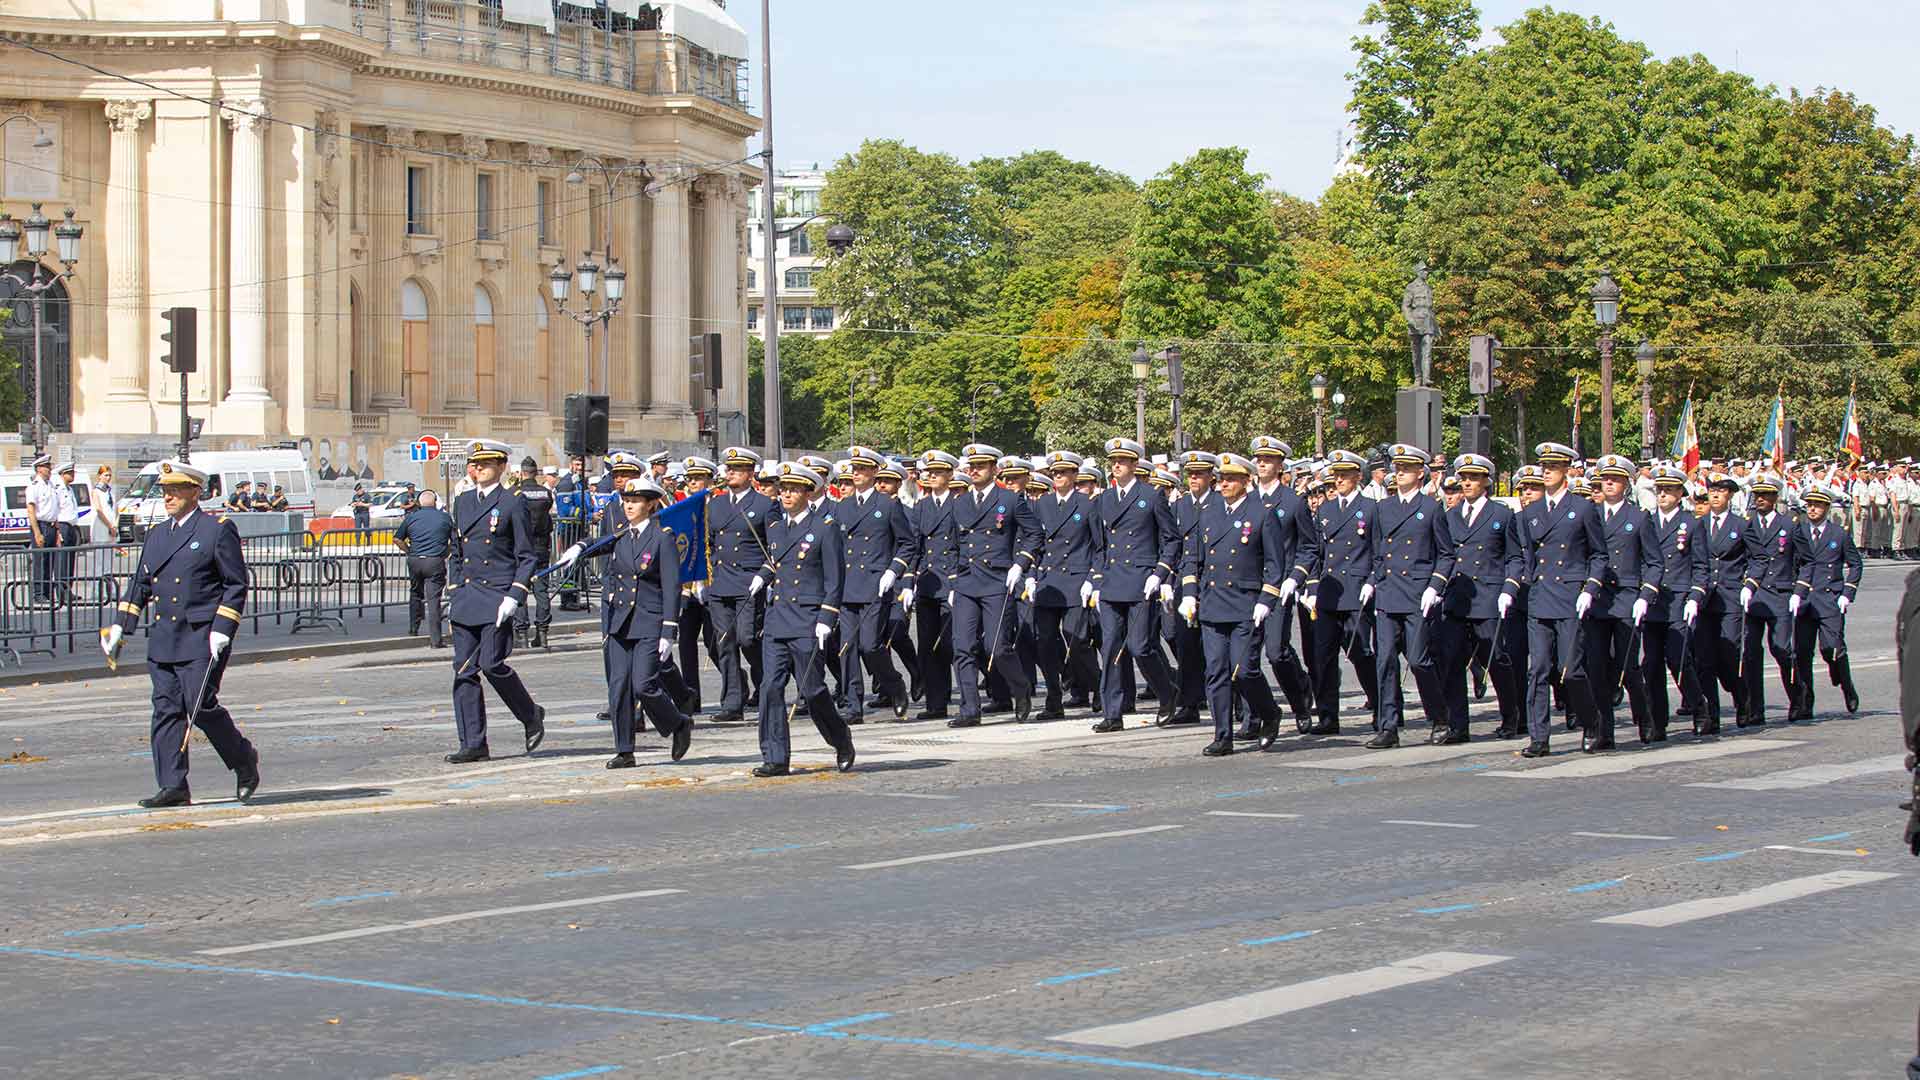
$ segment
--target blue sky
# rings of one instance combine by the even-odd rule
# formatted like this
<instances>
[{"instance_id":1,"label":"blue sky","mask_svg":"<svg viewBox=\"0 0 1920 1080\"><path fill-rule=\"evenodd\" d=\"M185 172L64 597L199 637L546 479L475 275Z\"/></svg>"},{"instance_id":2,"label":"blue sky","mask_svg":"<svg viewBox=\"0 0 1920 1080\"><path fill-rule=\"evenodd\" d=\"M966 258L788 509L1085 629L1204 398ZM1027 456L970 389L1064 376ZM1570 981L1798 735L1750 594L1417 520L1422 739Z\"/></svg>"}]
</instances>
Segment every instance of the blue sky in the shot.
<instances>
[{"instance_id":1,"label":"blue sky","mask_svg":"<svg viewBox=\"0 0 1920 1080\"><path fill-rule=\"evenodd\" d=\"M1317 197L1332 176L1362 0L1073 0L963 4L850 0L808 3L771 0L775 35L775 152L780 165L815 159L826 165L871 137L893 137L965 160L1049 148L1144 179L1202 146L1244 145L1275 187ZM1696 52L1778 88L1835 86L1877 107L1882 123L1904 133L1920 130L1920 80L1914 79L1914 42L1920 42L1920 5L1903 0L1800 0L1614 0L1559 6L1608 18L1624 36L1644 42L1660 57ZM746 27L752 40L754 109L760 109L760 1L730 0L729 9ZM1490 31L1537 4L1481 0L1482 23Z\"/></svg>"}]
</instances>

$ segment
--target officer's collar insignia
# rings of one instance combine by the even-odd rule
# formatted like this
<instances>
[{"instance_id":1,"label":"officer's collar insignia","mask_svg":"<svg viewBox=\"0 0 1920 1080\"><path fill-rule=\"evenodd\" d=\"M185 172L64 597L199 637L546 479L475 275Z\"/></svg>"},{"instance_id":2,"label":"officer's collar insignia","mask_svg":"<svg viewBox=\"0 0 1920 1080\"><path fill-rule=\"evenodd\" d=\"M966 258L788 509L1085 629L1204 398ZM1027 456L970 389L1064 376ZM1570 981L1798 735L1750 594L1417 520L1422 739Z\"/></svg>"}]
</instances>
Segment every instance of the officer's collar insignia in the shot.
<instances>
[{"instance_id":1,"label":"officer's collar insignia","mask_svg":"<svg viewBox=\"0 0 1920 1080\"><path fill-rule=\"evenodd\" d=\"M1631 522L1624 524L1624 531L1630 533L1634 531L1634 526Z\"/></svg>"},{"instance_id":2,"label":"officer's collar insignia","mask_svg":"<svg viewBox=\"0 0 1920 1080\"><path fill-rule=\"evenodd\" d=\"M1416 520L1424 520L1424 511L1416 511Z\"/></svg>"},{"instance_id":3,"label":"officer's collar insignia","mask_svg":"<svg viewBox=\"0 0 1920 1080\"><path fill-rule=\"evenodd\" d=\"M1567 513L1566 516L1568 520L1574 520L1576 517L1576 512L1570 509Z\"/></svg>"},{"instance_id":4,"label":"officer's collar insignia","mask_svg":"<svg viewBox=\"0 0 1920 1080\"><path fill-rule=\"evenodd\" d=\"M191 550L198 550L201 546L198 540L190 541L189 548Z\"/></svg>"},{"instance_id":5,"label":"officer's collar insignia","mask_svg":"<svg viewBox=\"0 0 1920 1080\"><path fill-rule=\"evenodd\" d=\"M804 542L811 543L815 541L815 534L811 533L807 533L804 537Z\"/></svg>"},{"instance_id":6,"label":"officer's collar insignia","mask_svg":"<svg viewBox=\"0 0 1920 1080\"><path fill-rule=\"evenodd\" d=\"M1082 516L1079 512L1075 512L1072 516L1072 520L1077 522L1082 520Z\"/></svg>"},{"instance_id":7,"label":"officer's collar insignia","mask_svg":"<svg viewBox=\"0 0 1920 1080\"><path fill-rule=\"evenodd\" d=\"M1497 521L1491 523L1492 528L1497 531L1501 528L1501 524Z\"/></svg>"},{"instance_id":8,"label":"officer's collar insignia","mask_svg":"<svg viewBox=\"0 0 1920 1080\"><path fill-rule=\"evenodd\" d=\"M883 517L883 512L877 509L871 514L875 519L879 519Z\"/></svg>"},{"instance_id":9,"label":"officer's collar insignia","mask_svg":"<svg viewBox=\"0 0 1920 1080\"><path fill-rule=\"evenodd\" d=\"M1147 504L1146 499L1141 499L1136 502L1137 507L1142 508L1146 508Z\"/></svg>"}]
</instances>

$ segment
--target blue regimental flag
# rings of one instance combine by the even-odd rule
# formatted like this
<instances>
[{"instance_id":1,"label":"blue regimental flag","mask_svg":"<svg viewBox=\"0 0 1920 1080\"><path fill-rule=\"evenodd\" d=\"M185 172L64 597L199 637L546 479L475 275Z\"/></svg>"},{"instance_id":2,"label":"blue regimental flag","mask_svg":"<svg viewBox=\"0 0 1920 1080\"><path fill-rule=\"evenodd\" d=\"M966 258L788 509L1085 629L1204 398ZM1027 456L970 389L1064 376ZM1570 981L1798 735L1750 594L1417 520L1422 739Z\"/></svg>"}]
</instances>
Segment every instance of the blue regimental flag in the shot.
<instances>
[{"instance_id":1,"label":"blue regimental flag","mask_svg":"<svg viewBox=\"0 0 1920 1080\"><path fill-rule=\"evenodd\" d=\"M673 531L680 562L680 579L683 583L710 582L705 515L705 505L709 492L702 490L659 510L655 516L659 524Z\"/></svg>"}]
</instances>

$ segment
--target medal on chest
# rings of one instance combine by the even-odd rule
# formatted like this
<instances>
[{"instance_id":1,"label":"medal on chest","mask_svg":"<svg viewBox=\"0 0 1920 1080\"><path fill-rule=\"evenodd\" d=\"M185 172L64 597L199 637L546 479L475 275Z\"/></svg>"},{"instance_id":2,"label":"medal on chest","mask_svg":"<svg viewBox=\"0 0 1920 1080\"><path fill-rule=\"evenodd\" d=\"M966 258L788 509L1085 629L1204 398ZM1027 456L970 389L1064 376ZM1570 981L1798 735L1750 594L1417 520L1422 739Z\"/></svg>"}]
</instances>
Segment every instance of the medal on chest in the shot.
<instances>
[{"instance_id":1,"label":"medal on chest","mask_svg":"<svg viewBox=\"0 0 1920 1080\"><path fill-rule=\"evenodd\" d=\"M496 508L489 512L489 532L497 532L500 520L500 511Z\"/></svg>"}]
</instances>

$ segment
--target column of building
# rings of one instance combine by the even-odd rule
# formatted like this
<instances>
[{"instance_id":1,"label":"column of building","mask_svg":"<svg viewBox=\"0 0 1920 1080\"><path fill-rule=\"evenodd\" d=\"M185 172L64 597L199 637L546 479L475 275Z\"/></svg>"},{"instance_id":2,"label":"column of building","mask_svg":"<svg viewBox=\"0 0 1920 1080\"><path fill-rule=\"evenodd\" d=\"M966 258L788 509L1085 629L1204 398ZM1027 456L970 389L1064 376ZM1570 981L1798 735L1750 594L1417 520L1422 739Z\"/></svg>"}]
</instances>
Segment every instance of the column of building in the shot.
<instances>
[{"instance_id":1,"label":"column of building","mask_svg":"<svg viewBox=\"0 0 1920 1080\"><path fill-rule=\"evenodd\" d=\"M648 264L653 308L651 321L652 413L670 419L684 416L688 411L690 310L688 186L677 175L664 176L651 206L652 225Z\"/></svg>"},{"instance_id":2,"label":"column of building","mask_svg":"<svg viewBox=\"0 0 1920 1080\"><path fill-rule=\"evenodd\" d=\"M704 288L701 332L720 334L723 377L718 399L720 413L738 412L743 393L734 376L736 365L744 372L744 364L735 365L743 342L740 269L737 228L737 196L738 180L729 175L715 175L704 179L703 250ZM708 408L708 402L696 402L695 408Z\"/></svg>"},{"instance_id":3,"label":"column of building","mask_svg":"<svg viewBox=\"0 0 1920 1080\"><path fill-rule=\"evenodd\" d=\"M445 361L439 366L440 397L447 411L471 410L481 407L477 397L476 343L473 317L479 269L477 257L477 170L473 159L487 157L487 140L469 134L458 141L447 138L448 149L458 144L464 156L444 159L446 203L439 230L447 256L441 260L443 287L442 305L446 317L439 328Z\"/></svg>"},{"instance_id":4,"label":"column of building","mask_svg":"<svg viewBox=\"0 0 1920 1080\"><path fill-rule=\"evenodd\" d=\"M373 148L368 221L371 269L369 294L364 298L368 319L373 376L369 408L396 409L407 406L403 364L403 333L400 290L406 239L405 161L402 149L414 140L411 129L389 127L372 129L377 142Z\"/></svg>"},{"instance_id":5,"label":"column of building","mask_svg":"<svg viewBox=\"0 0 1920 1080\"><path fill-rule=\"evenodd\" d=\"M231 404L271 404L267 380L268 345L266 207L266 155L268 116L266 102L257 99L229 104L222 114L233 132L229 208L230 307L229 324L231 347L230 380L225 402Z\"/></svg>"},{"instance_id":6,"label":"column of building","mask_svg":"<svg viewBox=\"0 0 1920 1080\"><path fill-rule=\"evenodd\" d=\"M107 239L107 337L110 378L109 405L133 407L133 414L121 419L151 422L147 396L148 345L145 314L147 302L142 235L144 180L141 124L152 116L152 104L144 100L112 100L104 107L111 131L109 170L111 183L106 192L105 220Z\"/></svg>"}]
</instances>

